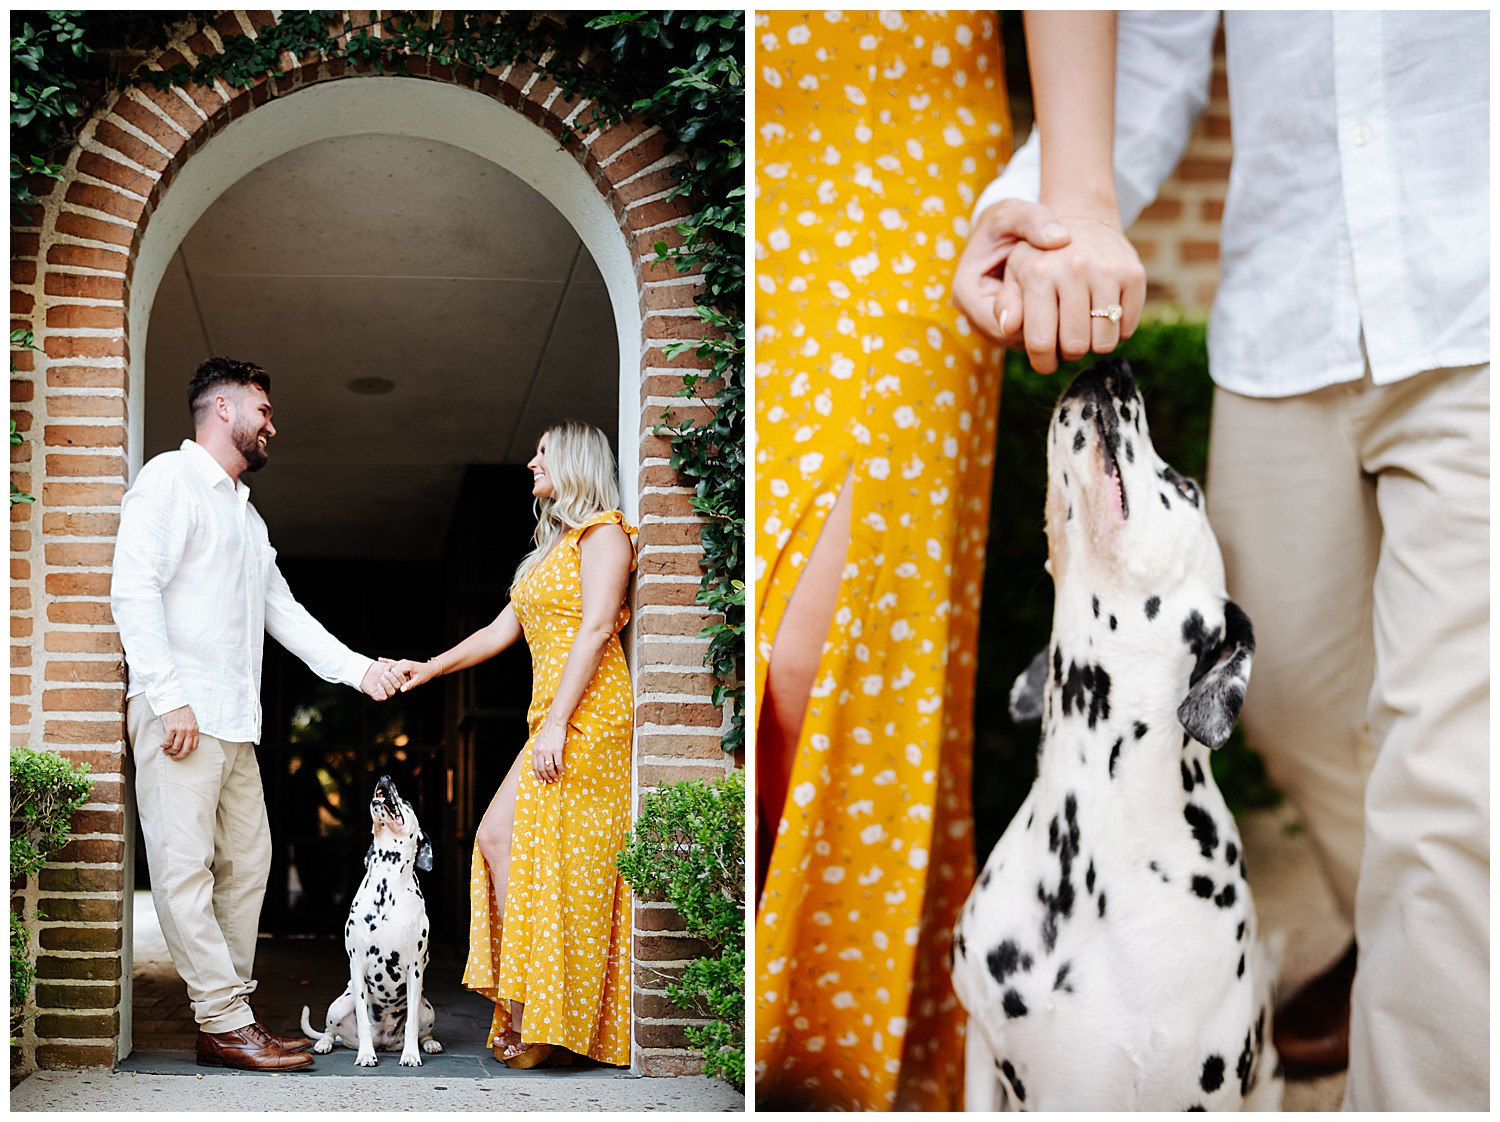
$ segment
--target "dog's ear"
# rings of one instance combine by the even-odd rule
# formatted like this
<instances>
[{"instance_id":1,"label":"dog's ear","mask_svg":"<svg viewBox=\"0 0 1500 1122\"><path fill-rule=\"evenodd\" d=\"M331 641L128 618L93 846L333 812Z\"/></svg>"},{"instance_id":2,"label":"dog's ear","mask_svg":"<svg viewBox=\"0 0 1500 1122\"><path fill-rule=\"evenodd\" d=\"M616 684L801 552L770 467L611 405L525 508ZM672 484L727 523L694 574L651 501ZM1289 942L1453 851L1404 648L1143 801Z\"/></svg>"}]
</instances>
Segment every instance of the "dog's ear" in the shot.
<instances>
[{"instance_id":1,"label":"dog's ear","mask_svg":"<svg viewBox=\"0 0 1500 1122\"><path fill-rule=\"evenodd\" d=\"M1250 620L1235 603L1225 600L1224 638L1215 651L1203 653L1213 657L1200 659L1207 666L1203 673L1197 674L1187 696L1178 709L1178 716L1185 730L1199 742L1213 748L1221 746L1228 738L1238 718L1249 678L1255 647L1255 640Z\"/></svg>"},{"instance_id":2,"label":"dog's ear","mask_svg":"<svg viewBox=\"0 0 1500 1122\"><path fill-rule=\"evenodd\" d=\"M427 834L423 831L419 833L417 854L415 859L416 867L423 872L431 872L433 865L433 850Z\"/></svg>"},{"instance_id":3,"label":"dog's ear","mask_svg":"<svg viewBox=\"0 0 1500 1122\"><path fill-rule=\"evenodd\" d=\"M1022 675L1017 678L1011 689L1009 701L1009 711L1013 721L1019 724L1034 724L1042 721L1049 651L1045 647L1032 661Z\"/></svg>"}]
</instances>

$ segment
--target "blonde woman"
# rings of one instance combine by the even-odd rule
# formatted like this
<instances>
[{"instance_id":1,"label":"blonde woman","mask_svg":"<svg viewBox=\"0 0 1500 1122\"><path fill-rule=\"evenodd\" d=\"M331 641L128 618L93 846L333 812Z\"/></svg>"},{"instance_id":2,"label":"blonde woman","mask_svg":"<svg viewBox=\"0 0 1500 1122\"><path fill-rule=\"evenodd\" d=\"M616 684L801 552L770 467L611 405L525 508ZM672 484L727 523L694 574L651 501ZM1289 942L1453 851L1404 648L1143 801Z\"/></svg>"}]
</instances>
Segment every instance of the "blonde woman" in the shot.
<instances>
[{"instance_id":1,"label":"blonde woman","mask_svg":"<svg viewBox=\"0 0 1500 1122\"><path fill-rule=\"evenodd\" d=\"M489 1040L496 1058L514 1068L569 1061L575 1053L609 1064L628 1066L630 997L629 892L613 866L630 826L631 687L618 634L630 616L624 600L634 563L634 529L621 516L614 458L600 429L566 420L545 431L529 464L538 514L533 550L521 561L510 589L511 601L491 623L427 662L402 662L394 670L406 678L403 690L485 661L524 637L533 659L533 695L528 714L529 739L480 821L472 863L470 948L463 984L496 1002Z\"/></svg>"}]
</instances>

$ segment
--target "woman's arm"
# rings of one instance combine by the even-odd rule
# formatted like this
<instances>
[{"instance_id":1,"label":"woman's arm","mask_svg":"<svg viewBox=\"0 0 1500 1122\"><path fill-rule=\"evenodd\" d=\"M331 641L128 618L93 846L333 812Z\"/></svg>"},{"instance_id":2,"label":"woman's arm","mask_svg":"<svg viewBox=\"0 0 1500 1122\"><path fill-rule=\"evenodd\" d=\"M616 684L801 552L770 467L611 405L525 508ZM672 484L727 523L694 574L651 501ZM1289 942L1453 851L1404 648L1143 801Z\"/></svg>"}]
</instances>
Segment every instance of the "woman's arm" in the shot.
<instances>
[{"instance_id":1,"label":"woman's arm","mask_svg":"<svg viewBox=\"0 0 1500 1122\"><path fill-rule=\"evenodd\" d=\"M549 783L561 779L563 772L563 753L567 723L600 666L607 643L615 634L619 610L624 600L634 552L627 534L618 525L602 524L585 531L579 542L581 579L581 621L560 676L552 703L533 744L533 769L538 778Z\"/></svg>"},{"instance_id":2,"label":"woman's arm","mask_svg":"<svg viewBox=\"0 0 1500 1122\"><path fill-rule=\"evenodd\" d=\"M1026 13L1027 36L1037 117L1040 157L1040 203L1010 197L980 208L955 273L954 290L958 305L977 331L1010 347L1026 346L1034 369L1047 374L1056 369L1059 352L1065 359L1079 358L1090 349L1106 354L1135 330L1144 296L1144 275L1137 256L1122 233L1115 196L1113 161L1115 46L1115 15L1107 11ZM1120 323L1088 314L1112 304L1123 307Z\"/></svg>"},{"instance_id":3,"label":"woman's arm","mask_svg":"<svg viewBox=\"0 0 1500 1122\"><path fill-rule=\"evenodd\" d=\"M1116 17L1113 11L1053 11L1028 11L1025 16L1040 152L1040 200L1073 235L1065 249L1047 252L1019 245L1008 261L1000 301L1001 314L1011 323L1021 320L1021 333L1033 367L1044 374L1057 369L1057 359L1074 360L1091 351L1107 353L1136 329L1144 299L1145 277L1136 252L1122 232L1114 176ZM1118 321L1089 314L1113 305L1122 308Z\"/></svg>"},{"instance_id":4,"label":"woman's arm","mask_svg":"<svg viewBox=\"0 0 1500 1122\"><path fill-rule=\"evenodd\" d=\"M440 675L467 668L487 660L511 646L521 638L522 632L512 604L508 603L493 621L446 651L424 662L405 660L394 665L391 672L405 678L400 691L405 692Z\"/></svg>"}]
</instances>

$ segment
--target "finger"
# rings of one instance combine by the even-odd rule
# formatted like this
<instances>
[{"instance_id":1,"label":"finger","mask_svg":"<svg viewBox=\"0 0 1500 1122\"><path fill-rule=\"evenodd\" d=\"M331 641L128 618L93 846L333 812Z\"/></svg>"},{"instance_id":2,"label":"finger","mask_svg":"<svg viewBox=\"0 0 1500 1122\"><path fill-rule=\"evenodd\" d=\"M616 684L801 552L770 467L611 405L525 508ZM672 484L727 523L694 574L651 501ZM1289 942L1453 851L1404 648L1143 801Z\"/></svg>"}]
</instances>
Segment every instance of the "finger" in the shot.
<instances>
[{"instance_id":1,"label":"finger","mask_svg":"<svg viewBox=\"0 0 1500 1122\"><path fill-rule=\"evenodd\" d=\"M996 301L999 336L997 341L1008 347L1018 347L1022 344L1023 308L1023 299L1021 287L1015 280L1007 278L1001 285Z\"/></svg>"},{"instance_id":2,"label":"finger","mask_svg":"<svg viewBox=\"0 0 1500 1122\"><path fill-rule=\"evenodd\" d=\"M1118 289L1112 286L1106 285L1092 290L1090 301L1090 316L1092 349L1097 353L1106 354L1113 351L1121 339L1121 321L1112 320L1106 316L1094 316L1093 311L1108 311L1116 307L1121 307L1121 298Z\"/></svg>"},{"instance_id":3,"label":"finger","mask_svg":"<svg viewBox=\"0 0 1500 1122\"><path fill-rule=\"evenodd\" d=\"M1009 234L1027 242L1038 249L1057 249L1067 245L1071 240L1071 233L1050 208L1042 204L1016 200L1006 200L995 207L986 208L980 219L993 215L991 221L985 223L987 231L993 234Z\"/></svg>"},{"instance_id":4,"label":"finger","mask_svg":"<svg viewBox=\"0 0 1500 1122\"><path fill-rule=\"evenodd\" d=\"M1026 288L1024 300L1024 317L1022 333L1029 361L1036 372L1046 375L1055 372L1058 366L1057 355L1058 304L1056 291L1050 284L1042 283Z\"/></svg>"}]
</instances>

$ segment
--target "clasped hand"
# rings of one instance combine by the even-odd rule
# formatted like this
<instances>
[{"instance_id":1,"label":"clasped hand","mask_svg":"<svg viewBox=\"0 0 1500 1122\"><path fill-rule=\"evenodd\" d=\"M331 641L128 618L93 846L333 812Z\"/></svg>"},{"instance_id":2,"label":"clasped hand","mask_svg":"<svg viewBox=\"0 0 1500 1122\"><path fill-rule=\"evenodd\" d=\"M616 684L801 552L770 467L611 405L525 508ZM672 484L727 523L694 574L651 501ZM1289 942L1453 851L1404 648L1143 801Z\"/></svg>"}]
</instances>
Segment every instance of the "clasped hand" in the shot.
<instances>
[{"instance_id":1,"label":"clasped hand","mask_svg":"<svg viewBox=\"0 0 1500 1122\"><path fill-rule=\"evenodd\" d=\"M1060 360L1071 361L1090 352L1108 353L1136 330L1145 296L1145 274L1135 250L1121 232L1103 220L1079 216L1056 216L1047 206L1011 198L986 207L977 218L954 272L954 300L976 331L1008 348L1024 347L1036 372L1055 373ZM1121 308L1117 318L1101 315L1113 306Z\"/></svg>"}]
</instances>

